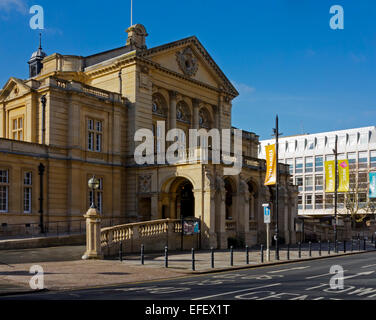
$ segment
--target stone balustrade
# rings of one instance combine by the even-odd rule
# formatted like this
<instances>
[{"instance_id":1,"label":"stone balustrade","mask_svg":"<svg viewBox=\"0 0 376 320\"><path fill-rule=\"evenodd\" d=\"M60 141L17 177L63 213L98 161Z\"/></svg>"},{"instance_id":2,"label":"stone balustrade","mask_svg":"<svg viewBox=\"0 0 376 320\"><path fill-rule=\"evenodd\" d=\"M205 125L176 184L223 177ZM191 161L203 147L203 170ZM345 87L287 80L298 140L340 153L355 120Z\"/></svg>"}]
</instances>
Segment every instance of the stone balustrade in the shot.
<instances>
[{"instance_id":1,"label":"stone balustrade","mask_svg":"<svg viewBox=\"0 0 376 320\"><path fill-rule=\"evenodd\" d=\"M101 244L102 252L106 255L116 255L119 249L120 243L122 243L124 252L139 252L141 244L145 245L148 251L158 251L163 250L166 245L172 250L180 249L181 241L181 220L177 219L162 219L143 222L133 223L111 227L101 229Z\"/></svg>"}]
</instances>

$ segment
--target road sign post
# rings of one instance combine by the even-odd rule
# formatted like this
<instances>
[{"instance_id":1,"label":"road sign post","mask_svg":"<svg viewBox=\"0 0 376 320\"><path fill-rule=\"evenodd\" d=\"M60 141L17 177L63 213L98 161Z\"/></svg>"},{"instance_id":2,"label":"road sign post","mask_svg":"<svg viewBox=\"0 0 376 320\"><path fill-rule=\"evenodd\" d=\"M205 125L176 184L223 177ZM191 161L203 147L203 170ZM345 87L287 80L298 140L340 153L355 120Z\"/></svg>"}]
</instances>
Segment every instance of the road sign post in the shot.
<instances>
[{"instance_id":1,"label":"road sign post","mask_svg":"<svg viewBox=\"0 0 376 320\"><path fill-rule=\"evenodd\" d=\"M267 262L271 261L270 260L270 224L271 220L270 215L270 205L268 204L263 204L264 210L264 222L266 225L266 252Z\"/></svg>"}]
</instances>

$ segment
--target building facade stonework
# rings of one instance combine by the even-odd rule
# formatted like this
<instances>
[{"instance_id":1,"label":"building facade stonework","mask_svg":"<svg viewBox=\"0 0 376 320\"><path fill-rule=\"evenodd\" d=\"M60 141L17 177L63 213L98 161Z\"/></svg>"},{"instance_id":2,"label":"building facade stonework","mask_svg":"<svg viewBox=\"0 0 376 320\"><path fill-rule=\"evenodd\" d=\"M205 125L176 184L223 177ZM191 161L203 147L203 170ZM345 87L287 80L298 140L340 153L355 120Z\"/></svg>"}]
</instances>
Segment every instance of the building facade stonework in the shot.
<instances>
[{"instance_id":1,"label":"building facade stonework","mask_svg":"<svg viewBox=\"0 0 376 320\"><path fill-rule=\"evenodd\" d=\"M191 37L149 49L145 45L146 30L141 24L128 28L128 43L122 47L86 57L57 54L42 57L42 68L38 74L25 80L10 78L0 93L0 228L7 229L13 224L39 223L43 205L43 221L48 224L54 221L70 221L81 219L88 208L93 196L86 183L93 174L100 179L100 188L94 193L103 220L109 219L115 223L135 222L167 218L195 217L201 220L201 243L203 248L227 248L230 237L244 244L252 245L265 240L262 203L274 201L274 190L264 186L265 172L265 161L258 158L259 139L255 133L242 131L242 169L239 175L226 176L224 172L225 164L215 164L210 161L210 144L208 162L144 165L136 165L134 151L138 144L133 137L138 129L150 129L156 138L162 134L157 125L160 120L165 122L166 130L178 128L188 135L189 129L233 129L231 125L232 100L239 94L196 37ZM296 214L297 189L289 183L288 165L280 164L280 178L279 225L281 237L287 242L295 241L294 221ZM40 164L44 164L43 191L41 195L41 180L37 170ZM41 103L41 97L45 97L45 104ZM155 146L157 151L159 147L156 139Z\"/></svg>"}]
</instances>

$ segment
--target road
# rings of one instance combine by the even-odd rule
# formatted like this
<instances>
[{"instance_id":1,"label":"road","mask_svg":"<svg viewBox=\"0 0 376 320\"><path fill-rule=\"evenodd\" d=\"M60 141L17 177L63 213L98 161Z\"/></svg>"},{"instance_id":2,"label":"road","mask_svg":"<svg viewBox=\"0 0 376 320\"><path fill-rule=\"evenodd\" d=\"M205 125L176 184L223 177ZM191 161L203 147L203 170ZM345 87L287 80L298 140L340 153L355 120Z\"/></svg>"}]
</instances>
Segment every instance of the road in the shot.
<instances>
[{"instance_id":1,"label":"road","mask_svg":"<svg viewBox=\"0 0 376 320\"><path fill-rule=\"evenodd\" d=\"M252 269L183 277L170 280L130 284L117 286L73 291L36 293L11 297L2 297L1 300L7 299L28 300L42 299L51 300L93 300L192 300L196 301L207 300L376 300L376 252L370 252L361 254L292 263L276 266L266 266ZM343 267L344 273L336 275L339 279L333 283L338 284L343 280L344 289L333 289L330 285L330 280L335 274L330 273L331 266L337 266Z\"/></svg>"}]
</instances>

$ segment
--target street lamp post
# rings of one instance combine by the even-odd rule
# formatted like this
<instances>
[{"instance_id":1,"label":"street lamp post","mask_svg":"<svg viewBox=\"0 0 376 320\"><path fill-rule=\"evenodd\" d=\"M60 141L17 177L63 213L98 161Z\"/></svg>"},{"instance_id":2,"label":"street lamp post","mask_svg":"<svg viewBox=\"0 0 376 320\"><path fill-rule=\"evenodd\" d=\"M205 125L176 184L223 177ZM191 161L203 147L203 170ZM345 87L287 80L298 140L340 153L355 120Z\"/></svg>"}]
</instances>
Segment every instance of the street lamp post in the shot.
<instances>
[{"instance_id":1,"label":"street lamp post","mask_svg":"<svg viewBox=\"0 0 376 320\"><path fill-rule=\"evenodd\" d=\"M337 214L338 196L338 178L337 180L338 173L337 175L338 167L338 160L337 162L338 154L338 136L336 136L335 139L335 149L333 149L333 151L335 158L335 194L334 215L334 219L335 217L334 224L334 238L335 252L338 253L337 242L337 234L338 218Z\"/></svg>"},{"instance_id":2,"label":"street lamp post","mask_svg":"<svg viewBox=\"0 0 376 320\"><path fill-rule=\"evenodd\" d=\"M98 179L97 179L94 174L93 177L89 179L88 183L88 187L91 189L92 193L92 199L90 208L96 208L95 199L95 192L99 187L100 183Z\"/></svg>"},{"instance_id":3,"label":"street lamp post","mask_svg":"<svg viewBox=\"0 0 376 320\"><path fill-rule=\"evenodd\" d=\"M279 177L279 165L278 161L279 161L278 156L279 150L278 139L281 134L279 131L279 123L278 114L276 117L276 128L273 129L273 136L275 136L276 140L276 182L275 186L276 190L275 195L275 214L276 220L275 231L275 235L274 237L276 245L275 248L275 256L276 260L279 260L279 237L278 216L278 191L279 185L278 187Z\"/></svg>"}]
</instances>

